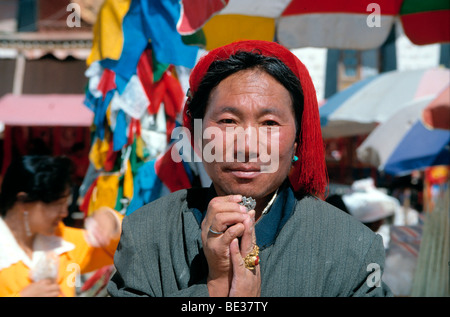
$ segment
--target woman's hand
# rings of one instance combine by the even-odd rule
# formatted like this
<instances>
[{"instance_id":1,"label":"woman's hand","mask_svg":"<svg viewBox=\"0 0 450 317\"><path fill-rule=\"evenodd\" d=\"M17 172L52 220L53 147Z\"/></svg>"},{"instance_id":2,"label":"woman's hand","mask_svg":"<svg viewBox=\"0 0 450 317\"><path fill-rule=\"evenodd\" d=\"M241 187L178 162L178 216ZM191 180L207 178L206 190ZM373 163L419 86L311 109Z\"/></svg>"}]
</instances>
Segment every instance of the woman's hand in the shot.
<instances>
[{"instance_id":1,"label":"woman's hand","mask_svg":"<svg viewBox=\"0 0 450 317\"><path fill-rule=\"evenodd\" d=\"M244 233L241 239L240 246L237 238L233 239L230 244L230 250L232 265L232 278L229 296L232 297L260 297L261 286L260 267L258 264L252 271L244 266L244 259L253 249L256 243L256 239L254 227L255 223L254 216L256 211L252 210L249 212L250 218L244 221Z\"/></svg>"},{"instance_id":2,"label":"woman's hand","mask_svg":"<svg viewBox=\"0 0 450 317\"><path fill-rule=\"evenodd\" d=\"M114 211L106 207L102 207L97 210L89 217L85 221L85 227L87 231L88 235L88 239L91 245L95 247L105 247L109 245L113 239L119 238L120 233L121 229L121 223L117 217L114 213Z\"/></svg>"},{"instance_id":3,"label":"woman's hand","mask_svg":"<svg viewBox=\"0 0 450 317\"><path fill-rule=\"evenodd\" d=\"M230 252L230 243L234 239L243 235L245 228L244 221L249 221L250 217L245 208L238 203L242 200L242 195L230 195L216 197L209 203L206 215L202 223L202 241L204 249L204 253L207 260L209 269L207 283L210 296L228 296L230 288L232 274ZM214 231L223 233L217 234L210 232L210 228Z\"/></svg>"},{"instance_id":4,"label":"woman's hand","mask_svg":"<svg viewBox=\"0 0 450 317\"><path fill-rule=\"evenodd\" d=\"M54 280L48 279L44 279L37 282L31 283L20 292L20 296L25 297L56 297L62 295L58 284Z\"/></svg>"}]
</instances>

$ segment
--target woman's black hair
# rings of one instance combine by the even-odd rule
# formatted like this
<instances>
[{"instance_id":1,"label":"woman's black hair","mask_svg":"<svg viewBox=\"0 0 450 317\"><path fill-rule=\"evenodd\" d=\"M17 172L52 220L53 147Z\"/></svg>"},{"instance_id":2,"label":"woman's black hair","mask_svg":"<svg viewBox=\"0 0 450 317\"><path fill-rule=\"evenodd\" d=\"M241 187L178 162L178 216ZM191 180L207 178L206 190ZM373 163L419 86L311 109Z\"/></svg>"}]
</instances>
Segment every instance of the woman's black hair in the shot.
<instances>
[{"instance_id":1,"label":"woman's black hair","mask_svg":"<svg viewBox=\"0 0 450 317\"><path fill-rule=\"evenodd\" d=\"M37 156L24 156L12 162L5 173L2 183L0 195L0 215L5 216L7 212L19 199L23 202L28 202L41 201L45 203L50 203L59 199L65 196L72 183L71 175L73 166L69 158L65 157ZM22 197L18 197L19 192L24 192L26 195Z\"/></svg>"},{"instance_id":2,"label":"woman's black hair","mask_svg":"<svg viewBox=\"0 0 450 317\"><path fill-rule=\"evenodd\" d=\"M211 91L223 80L229 76L239 71L250 69L258 69L267 73L273 77L289 91L292 101L293 108L295 115L297 131L298 136L300 129L304 103L301 85L299 80L291 70L282 62L278 58L269 56L262 55L256 48L253 52L239 51L232 55L227 60L219 60L212 62L201 82L191 101L188 105L193 127L194 119L203 119Z\"/></svg>"}]
</instances>

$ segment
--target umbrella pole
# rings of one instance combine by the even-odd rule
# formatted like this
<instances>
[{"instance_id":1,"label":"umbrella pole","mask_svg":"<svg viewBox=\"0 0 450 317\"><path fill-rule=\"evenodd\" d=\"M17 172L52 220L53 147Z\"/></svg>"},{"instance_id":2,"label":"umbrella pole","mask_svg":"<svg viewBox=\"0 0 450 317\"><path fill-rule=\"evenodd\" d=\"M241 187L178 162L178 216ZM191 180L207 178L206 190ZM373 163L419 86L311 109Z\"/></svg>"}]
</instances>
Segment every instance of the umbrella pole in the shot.
<instances>
[{"instance_id":1,"label":"umbrella pole","mask_svg":"<svg viewBox=\"0 0 450 317\"><path fill-rule=\"evenodd\" d=\"M404 225L407 226L409 225L408 217L408 213L410 206L411 189L407 188L404 190L403 210L404 214Z\"/></svg>"},{"instance_id":2,"label":"umbrella pole","mask_svg":"<svg viewBox=\"0 0 450 317\"><path fill-rule=\"evenodd\" d=\"M450 196L449 181L436 199L436 203L432 211L426 214L423 232L416 269L414 273L411 296L419 296L426 297L430 296L441 297L446 297L450 296L449 266L450 262Z\"/></svg>"}]
</instances>

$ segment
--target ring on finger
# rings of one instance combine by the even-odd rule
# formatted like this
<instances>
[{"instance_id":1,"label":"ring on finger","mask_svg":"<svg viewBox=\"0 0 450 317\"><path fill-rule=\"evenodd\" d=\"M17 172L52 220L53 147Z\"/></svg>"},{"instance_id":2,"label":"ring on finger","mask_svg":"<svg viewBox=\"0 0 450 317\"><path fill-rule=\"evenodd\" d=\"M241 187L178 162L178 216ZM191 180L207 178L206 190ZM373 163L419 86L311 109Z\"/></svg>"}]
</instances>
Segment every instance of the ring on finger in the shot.
<instances>
[{"instance_id":1,"label":"ring on finger","mask_svg":"<svg viewBox=\"0 0 450 317\"><path fill-rule=\"evenodd\" d=\"M257 265L259 265L260 260L259 255L259 247L255 244L252 251L248 254L246 256L243 260L244 260L244 267L250 270L254 270Z\"/></svg>"},{"instance_id":2,"label":"ring on finger","mask_svg":"<svg viewBox=\"0 0 450 317\"><path fill-rule=\"evenodd\" d=\"M209 230L209 232L213 233L211 234L220 235L224 233L225 232L220 232L214 231L211 227L210 225Z\"/></svg>"}]
</instances>

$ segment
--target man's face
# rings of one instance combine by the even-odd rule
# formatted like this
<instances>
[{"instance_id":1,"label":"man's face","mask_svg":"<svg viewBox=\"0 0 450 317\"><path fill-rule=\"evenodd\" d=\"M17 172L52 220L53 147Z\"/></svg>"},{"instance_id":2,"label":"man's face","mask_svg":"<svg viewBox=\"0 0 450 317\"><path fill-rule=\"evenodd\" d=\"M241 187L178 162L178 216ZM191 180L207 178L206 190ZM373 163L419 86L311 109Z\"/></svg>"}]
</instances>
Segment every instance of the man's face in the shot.
<instances>
[{"instance_id":1,"label":"man's face","mask_svg":"<svg viewBox=\"0 0 450 317\"><path fill-rule=\"evenodd\" d=\"M296 147L296 131L295 116L289 92L276 80L265 72L253 69L238 72L228 77L212 90L203 120L203 139L202 143L205 169L212 180L216 191L219 195L240 194L258 199L265 198L279 187L286 178L289 173ZM216 159L219 155L222 159L206 160L205 154L210 153L212 148ZM204 137L211 131L221 130L219 136L211 135L209 139ZM232 131L246 131L245 138ZM269 164L276 168L269 171L263 169ZM267 162L268 157L272 162Z\"/></svg>"}]
</instances>

